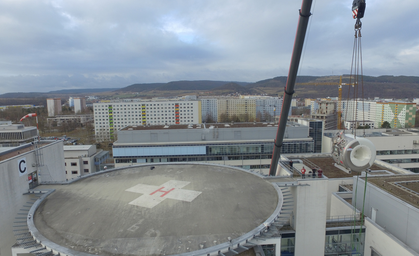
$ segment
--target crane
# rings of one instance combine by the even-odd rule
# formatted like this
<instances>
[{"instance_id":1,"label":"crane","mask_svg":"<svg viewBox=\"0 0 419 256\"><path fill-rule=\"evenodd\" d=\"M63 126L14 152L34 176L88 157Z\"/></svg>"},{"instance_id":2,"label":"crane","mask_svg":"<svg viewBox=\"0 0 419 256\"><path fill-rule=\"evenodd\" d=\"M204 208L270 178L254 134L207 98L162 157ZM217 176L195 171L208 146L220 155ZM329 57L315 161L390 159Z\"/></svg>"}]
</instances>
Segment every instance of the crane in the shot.
<instances>
[{"instance_id":1,"label":"crane","mask_svg":"<svg viewBox=\"0 0 419 256\"><path fill-rule=\"evenodd\" d=\"M294 94L294 87L298 69L305 37L309 18L311 15L310 11L313 0L303 0L301 8L299 11L299 19L294 45L286 86L285 88L283 101L276 137L274 141L274 145L270 168L269 175L274 176L277 168L280 157L280 152L283 142L286 126L287 121L293 94Z\"/></svg>"},{"instance_id":2,"label":"crane","mask_svg":"<svg viewBox=\"0 0 419 256\"><path fill-rule=\"evenodd\" d=\"M325 85L338 86L338 92L339 90L338 97L338 109L337 113L338 125L338 130L342 129L341 128L342 107L342 85L347 85L346 83L342 83L342 76L340 76L340 78L339 83L333 82L317 82L297 83L297 85L312 85L316 86L321 85Z\"/></svg>"}]
</instances>

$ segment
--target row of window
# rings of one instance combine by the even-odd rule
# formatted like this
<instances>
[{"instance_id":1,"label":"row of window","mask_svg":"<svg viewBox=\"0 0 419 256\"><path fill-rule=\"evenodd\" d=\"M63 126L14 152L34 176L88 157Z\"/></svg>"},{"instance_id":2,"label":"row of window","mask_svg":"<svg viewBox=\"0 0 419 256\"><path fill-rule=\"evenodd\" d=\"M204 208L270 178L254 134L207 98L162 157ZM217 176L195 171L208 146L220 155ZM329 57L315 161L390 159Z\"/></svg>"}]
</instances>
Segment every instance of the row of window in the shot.
<instances>
[{"instance_id":1,"label":"row of window","mask_svg":"<svg viewBox=\"0 0 419 256\"><path fill-rule=\"evenodd\" d=\"M78 171L71 171L71 174L73 174L77 175L78 173ZM84 171L83 169L84 173L89 173L89 169L84 169ZM69 174L67 173L69 172L65 171L66 174Z\"/></svg>"},{"instance_id":2,"label":"row of window","mask_svg":"<svg viewBox=\"0 0 419 256\"><path fill-rule=\"evenodd\" d=\"M419 154L419 149L413 149L409 150L377 150L376 153L378 155L393 155L410 154Z\"/></svg>"},{"instance_id":3,"label":"row of window","mask_svg":"<svg viewBox=\"0 0 419 256\"><path fill-rule=\"evenodd\" d=\"M77 166L77 162L71 162L71 164L70 162L71 166ZM83 164L86 165L88 164L88 161L83 161ZM65 166L67 166L67 164L65 161Z\"/></svg>"},{"instance_id":4,"label":"row of window","mask_svg":"<svg viewBox=\"0 0 419 256\"><path fill-rule=\"evenodd\" d=\"M391 159L381 160L388 163L418 163L419 161L419 159L418 158L414 158L412 159Z\"/></svg>"}]
</instances>

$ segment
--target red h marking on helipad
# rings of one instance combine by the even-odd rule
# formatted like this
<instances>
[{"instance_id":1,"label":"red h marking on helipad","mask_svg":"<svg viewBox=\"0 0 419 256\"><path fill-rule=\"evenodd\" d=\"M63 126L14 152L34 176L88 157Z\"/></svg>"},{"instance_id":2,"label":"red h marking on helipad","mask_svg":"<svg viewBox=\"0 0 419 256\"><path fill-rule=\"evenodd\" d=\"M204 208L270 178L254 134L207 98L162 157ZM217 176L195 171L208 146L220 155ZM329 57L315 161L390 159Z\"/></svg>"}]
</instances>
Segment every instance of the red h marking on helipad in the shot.
<instances>
[{"instance_id":1,"label":"red h marking on helipad","mask_svg":"<svg viewBox=\"0 0 419 256\"><path fill-rule=\"evenodd\" d=\"M150 194L151 195L155 194L157 192L164 192L162 193L164 194L159 197L163 197L175 189L176 188L173 188L167 191L165 191L161 190L165 188L163 187L159 188L159 189L155 191Z\"/></svg>"},{"instance_id":2,"label":"red h marking on helipad","mask_svg":"<svg viewBox=\"0 0 419 256\"><path fill-rule=\"evenodd\" d=\"M128 204L149 208L152 208L158 204L166 199L172 199L184 201L188 202L192 202L202 192L189 190L181 189L186 186L191 182L180 181L176 180L171 180L159 186L149 185L143 184L139 184L126 190L126 191L143 194L143 195L132 201Z\"/></svg>"}]
</instances>

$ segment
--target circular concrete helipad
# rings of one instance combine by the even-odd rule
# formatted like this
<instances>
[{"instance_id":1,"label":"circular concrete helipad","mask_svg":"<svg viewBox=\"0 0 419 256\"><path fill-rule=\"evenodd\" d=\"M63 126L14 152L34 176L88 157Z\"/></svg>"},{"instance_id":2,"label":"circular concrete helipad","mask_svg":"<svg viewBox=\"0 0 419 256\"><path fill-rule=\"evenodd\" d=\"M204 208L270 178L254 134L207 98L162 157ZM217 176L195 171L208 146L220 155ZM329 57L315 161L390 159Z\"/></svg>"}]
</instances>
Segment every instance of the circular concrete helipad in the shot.
<instances>
[{"instance_id":1,"label":"circular concrete helipad","mask_svg":"<svg viewBox=\"0 0 419 256\"><path fill-rule=\"evenodd\" d=\"M262 224L273 215L278 203L278 194L276 189L267 181L253 174L233 168L198 164L180 165L156 165L153 170L148 166L113 171L93 176L68 185L60 186L41 203L34 216L35 226L44 237L63 248L91 254L108 255L170 255L190 252L222 244L244 235Z\"/></svg>"}]
</instances>

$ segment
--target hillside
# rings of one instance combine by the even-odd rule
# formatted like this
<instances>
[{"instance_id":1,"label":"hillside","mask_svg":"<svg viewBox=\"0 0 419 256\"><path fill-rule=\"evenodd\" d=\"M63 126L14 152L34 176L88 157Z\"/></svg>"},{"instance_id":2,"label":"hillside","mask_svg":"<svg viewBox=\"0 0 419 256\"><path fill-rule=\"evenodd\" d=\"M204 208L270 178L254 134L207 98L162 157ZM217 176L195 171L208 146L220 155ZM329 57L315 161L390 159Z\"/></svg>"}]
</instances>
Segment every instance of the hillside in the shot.
<instances>
[{"instance_id":1,"label":"hillside","mask_svg":"<svg viewBox=\"0 0 419 256\"><path fill-rule=\"evenodd\" d=\"M159 97L173 97L191 94L208 96L229 95L237 93L244 95L253 94L258 95L283 96L287 79L286 75L263 80L253 83L202 80L196 81L174 81L166 83L155 83L133 84L120 89L110 88L59 90L46 93L9 93L0 95L0 105L7 105L30 104L38 105L42 102L44 105L47 98L57 97L65 99L70 96L77 97L95 95L102 99L146 98ZM365 76L363 78L364 85L363 94L365 98L371 98L375 97L400 99L409 98L414 98L419 96L419 77L411 76L381 76L377 77ZM294 97L301 98L313 98L334 97L338 97L338 90L339 76L299 76L296 81ZM347 98L350 87L347 85L343 85L343 99ZM348 75L343 75L343 83L349 84ZM319 85L323 83L331 83L334 85ZM363 91L359 88L359 96L361 97ZM310 85L300 84L301 83L310 83Z\"/></svg>"},{"instance_id":2,"label":"hillside","mask_svg":"<svg viewBox=\"0 0 419 256\"><path fill-rule=\"evenodd\" d=\"M186 91L184 90L193 91L204 91L211 90L229 83L231 82L219 81L197 80L199 81L174 81L166 83L154 83L134 84L120 89L116 92L138 92L153 91L151 90L158 91L174 91L179 90ZM238 82L241 84L245 84L247 83L242 83Z\"/></svg>"},{"instance_id":3,"label":"hillside","mask_svg":"<svg viewBox=\"0 0 419 256\"><path fill-rule=\"evenodd\" d=\"M417 97L419 94L419 77L397 76L382 76L378 77L364 76L363 79L363 94L365 98L371 98L375 97L400 99ZM338 90L339 76L334 76L312 77L304 76L306 77L298 77L295 87L295 97L308 98L337 97L338 95ZM282 96L286 82L286 77L276 77L274 78L265 80L252 84L247 85L246 87L257 88L269 95L278 95ZM347 98L350 87L347 85L342 85L343 98ZM343 77L343 83L349 84L350 82L347 75ZM326 82L329 83L334 83L337 85L315 85ZM297 83L312 83L312 85L301 85ZM360 87L358 96L359 94L361 97L362 91ZM353 94L353 88L349 93Z\"/></svg>"}]
</instances>

